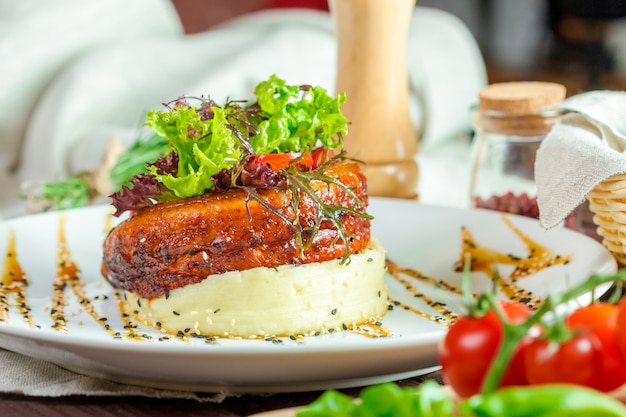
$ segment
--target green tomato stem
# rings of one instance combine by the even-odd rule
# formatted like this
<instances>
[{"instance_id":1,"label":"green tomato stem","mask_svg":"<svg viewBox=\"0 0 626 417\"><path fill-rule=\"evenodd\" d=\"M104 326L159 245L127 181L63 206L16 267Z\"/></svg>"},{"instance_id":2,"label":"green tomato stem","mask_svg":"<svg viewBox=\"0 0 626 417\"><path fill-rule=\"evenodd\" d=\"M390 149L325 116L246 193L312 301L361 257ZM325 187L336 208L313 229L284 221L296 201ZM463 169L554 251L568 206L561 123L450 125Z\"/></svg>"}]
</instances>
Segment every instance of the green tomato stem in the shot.
<instances>
[{"instance_id":1,"label":"green tomato stem","mask_svg":"<svg viewBox=\"0 0 626 417\"><path fill-rule=\"evenodd\" d=\"M530 320L520 324L513 324L509 323L498 303L493 293L486 293L484 296L489 305L494 309L500 320L503 326L502 342L500 348L496 357L488 371L481 391L482 395L495 391L498 387L507 369L520 342L528 332L532 324L528 324Z\"/></svg>"}]
</instances>

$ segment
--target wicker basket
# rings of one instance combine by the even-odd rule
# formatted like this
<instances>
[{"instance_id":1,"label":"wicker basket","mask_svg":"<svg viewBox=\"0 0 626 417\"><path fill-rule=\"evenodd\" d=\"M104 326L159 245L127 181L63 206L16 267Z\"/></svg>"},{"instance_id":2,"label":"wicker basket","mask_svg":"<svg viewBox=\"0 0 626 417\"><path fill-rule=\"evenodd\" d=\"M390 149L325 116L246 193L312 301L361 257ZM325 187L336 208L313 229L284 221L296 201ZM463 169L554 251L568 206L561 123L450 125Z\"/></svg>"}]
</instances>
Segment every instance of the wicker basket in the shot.
<instances>
[{"instance_id":1,"label":"wicker basket","mask_svg":"<svg viewBox=\"0 0 626 417\"><path fill-rule=\"evenodd\" d=\"M602 237L602 243L614 256L619 264L622 266L626 265L626 174L619 174L613 176L602 182L586 197L589 202L589 207L593 214L593 221L596 225L598 235Z\"/></svg>"}]
</instances>

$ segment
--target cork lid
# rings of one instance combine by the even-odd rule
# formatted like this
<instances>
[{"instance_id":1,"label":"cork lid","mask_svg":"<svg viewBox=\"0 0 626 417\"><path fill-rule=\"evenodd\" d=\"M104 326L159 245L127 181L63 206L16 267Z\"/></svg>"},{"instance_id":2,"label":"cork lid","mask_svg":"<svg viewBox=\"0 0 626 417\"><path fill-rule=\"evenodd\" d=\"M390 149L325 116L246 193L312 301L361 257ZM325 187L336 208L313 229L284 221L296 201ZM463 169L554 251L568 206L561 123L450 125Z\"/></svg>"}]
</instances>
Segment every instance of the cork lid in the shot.
<instances>
[{"instance_id":1,"label":"cork lid","mask_svg":"<svg viewBox=\"0 0 626 417\"><path fill-rule=\"evenodd\" d=\"M526 81L520 82L510 82L490 84L479 92L479 105L481 110L487 110L520 115L527 115L540 113L541 109L547 106L558 103L564 99L566 95L566 87L558 83Z\"/></svg>"}]
</instances>

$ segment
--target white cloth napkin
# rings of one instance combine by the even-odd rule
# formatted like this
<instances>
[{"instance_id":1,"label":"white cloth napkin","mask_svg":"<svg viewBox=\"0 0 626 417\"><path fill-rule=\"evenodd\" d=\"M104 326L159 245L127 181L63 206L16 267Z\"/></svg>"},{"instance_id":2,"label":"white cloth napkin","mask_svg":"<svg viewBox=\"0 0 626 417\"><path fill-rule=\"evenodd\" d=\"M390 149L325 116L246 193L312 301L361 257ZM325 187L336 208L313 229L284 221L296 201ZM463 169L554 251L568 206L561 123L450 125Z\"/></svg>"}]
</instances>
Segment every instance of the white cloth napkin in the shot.
<instances>
[{"instance_id":1,"label":"white cloth napkin","mask_svg":"<svg viewBox=\"0 0 626 417\"><path fill-rule=\"evenodd\" d=\"M18 353L0 349L0 392L43 397L57 397L75 395L102 396L137 396L169 399L170 398L190 399L202 402L221 402L230 394L222 393L211 394L157 389L153 388L127 385L75 373L45 361L25 356Z\"/></svg>"},{"instance_id":2,"label":"white cloth napkin","mask_svg":"<svg viewBox=\"0 0 626 417\"><path fill-rule=\"evenodd\" d=\"M0 190L0 208L4 211L7 207L21 205L15 195L19 190L19 179L12 175L15 166L19 164L20 149L43 95L47 95L53 81L64 73L66 69L88 52L116 43L134 42L139 39L183 36L182 25L170 0L109 0L105 1L65 0L44 1L36 0L0 0L0 105ZM48 131L38 131L36 141L43 148L35 149L46 160L50 158L46 148L47 143L54 140L55 120L49 120ZM87 88L83 94L77 94L72 97L57 97L57 105L63 105L65 98L79 105L83 101L90 101L90 92ZM99 85L98 80L92 77L89 82L92 86Z\"/></svg>"},{"instance_id":3,"label":"white cloth napkin","mask_svg":"<svg viewBox=\"0 0 626 417\"><path fill-rule=\"evenodd\" d=\"M614 175L626 172L626 93L617 91L594 91L573 96L556 106L567 112L554 126L542 143L537 153L535 168L535 178L537 185L540 222L543 227L550 228L558 224L579 205L584 202L586 195L602 181Z\"/></svg>"},{"instance_id":4,"label":"white cloth napkin","mask_svg":"<svg viewBox=\"0 0 626 417\"><path fill-rule=\"evenodd\" d=\"M0 67L0 109L0 162L7 164L14 163L8 158L15 155L29 118L40 96L52 79L70 63L86 51L117 41L146 37L169 36L182 33L182 27L170 0L135 0L131 2L123 0L94 1L76 0L56 0L52 2L33 0L0 0L0 56L2 60Z\"/></svg>"}]
</instances>

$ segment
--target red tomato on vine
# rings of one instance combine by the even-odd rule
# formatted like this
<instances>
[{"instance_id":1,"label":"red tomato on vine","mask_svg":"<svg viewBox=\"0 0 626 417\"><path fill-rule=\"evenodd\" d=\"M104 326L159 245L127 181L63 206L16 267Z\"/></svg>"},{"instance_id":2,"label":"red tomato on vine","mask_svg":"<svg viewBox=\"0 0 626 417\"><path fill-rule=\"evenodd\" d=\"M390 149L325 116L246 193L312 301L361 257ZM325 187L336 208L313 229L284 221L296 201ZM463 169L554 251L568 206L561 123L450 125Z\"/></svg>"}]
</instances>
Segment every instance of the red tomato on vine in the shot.
<instances>
[{"instance_id":1,"label":"red tomato on vine","mask_svg":"<svg viewBox=\"0 0 626 417\"><path fill-rule=\"evenodd\" d=\"M566 319L566 324L570 329L593 333L600 342L602 353L602 361L597 373L595 380L590 387L607 392L615 389L626 383L626 361L622 355L617 336L624 338L621 334L625 329L626 322L622 322L621 326L618 326L618 316L620 309L617 305L606 303L594 303L573 311Z\"/></svg>"},{"instance_id":2,"label":"red tomato on vine","mask_svg":"<svg viewBox=\"0 0 626 417\"><path fill-rule=\"evenodd\" d=\"M460 397L467 397L480 392L487 372L497 354L503 339L503 326L496 312L492 310L481 316L475 317L469 315L458 318L450 327L439 349L439 361L442 367L442 372L444 379L455 391ZM518 385L526 385L522 351L524 345L530 340L523 340L515 353L499 386ZM511 302L499 302L505 316L510 323L517 324L524 322L532 315L532 311L526 304Z\"/></svg>"},{"instance_id":3,"label":"red tomato on vine","mask_svg":"<svg viewBox=\"0 0 626 417\"><path fill-rule=\"evenodd\" d=\"M557 341L542 339L535 339L526 345L523 353L525 374L529 384L562 383L569 383L590 386L595 385L597 378L597 371L602 367L602 350L599 340L594 334L587 332L575 333L565 340Z\"/></svg>"}]
</instances>

